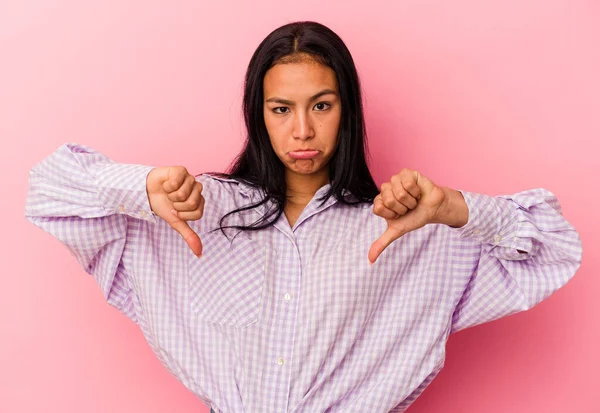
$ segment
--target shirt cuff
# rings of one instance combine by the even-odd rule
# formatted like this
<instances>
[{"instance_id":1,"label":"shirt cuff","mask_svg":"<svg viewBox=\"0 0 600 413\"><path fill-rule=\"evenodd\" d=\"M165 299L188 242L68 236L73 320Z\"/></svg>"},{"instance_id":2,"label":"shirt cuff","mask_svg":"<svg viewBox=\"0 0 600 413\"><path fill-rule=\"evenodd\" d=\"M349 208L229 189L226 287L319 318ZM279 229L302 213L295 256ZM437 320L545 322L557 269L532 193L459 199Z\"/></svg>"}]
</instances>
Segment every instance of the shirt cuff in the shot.
<instances>
[{"instance_id":1,"label":"shirt cuff","mask_svg":"<svg viewBox=\"0 0 600 413\"><path fill-rule=\"evenodd\" d=\"M491 246L490 252L499 258L512 259L523 259L527 258L532 249L532 242L521 230L523 223L526 219L519 205L512 200L459 190L463 195L468 207L469 214L467 224L459 228L453 228L461 238L470 238ZM526 252L521 254L518 250Z\"/></svg>"},{"instance_id":2,"label":"shirt cuff","mask_svg":"<svg viewBox=\"0 0 600 413\"><path fill-rule=\"evenodd\" d=\"M110 213L123 214L140 219L155 223L157 222L157 217L151 209L146 189L146 179L148 174L155 167L142 165L115 163L106 163L98 165L92 172L96 179L101 205Z\"/></svg>"}]
</instances>

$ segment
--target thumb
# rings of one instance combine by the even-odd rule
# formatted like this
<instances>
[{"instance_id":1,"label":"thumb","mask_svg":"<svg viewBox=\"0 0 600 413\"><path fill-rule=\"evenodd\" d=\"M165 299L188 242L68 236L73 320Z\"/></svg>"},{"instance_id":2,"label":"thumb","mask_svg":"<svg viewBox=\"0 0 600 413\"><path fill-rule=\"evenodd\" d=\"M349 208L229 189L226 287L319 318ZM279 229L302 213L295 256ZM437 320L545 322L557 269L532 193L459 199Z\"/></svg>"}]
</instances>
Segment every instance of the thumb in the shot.
<instances>
[{"instance_id":1,"label":"thumb","mask_svg":"<svg viewBox=\"0 0 600 413\"><path fill-rule=\"evenodd\" d=\"M379 256L392 242L401 237L404 234L398 230L388 226L386 230L371 246L368 254L368 258L371 264L373 264Z\"/></svg>"},{"instance_id":2,"label":"thumb","mask_svg":"<svg viewBox=\"0 0 600 413\"><path fill-rule=\"evenodd\" d=\"M182 220L178 220L170 223L171 227L177 231L183 238L195 255L199 257L202 255L202 249L203 249L201 241L199 237L190 227L186 222Z\"/></svg>"}]
</instances>

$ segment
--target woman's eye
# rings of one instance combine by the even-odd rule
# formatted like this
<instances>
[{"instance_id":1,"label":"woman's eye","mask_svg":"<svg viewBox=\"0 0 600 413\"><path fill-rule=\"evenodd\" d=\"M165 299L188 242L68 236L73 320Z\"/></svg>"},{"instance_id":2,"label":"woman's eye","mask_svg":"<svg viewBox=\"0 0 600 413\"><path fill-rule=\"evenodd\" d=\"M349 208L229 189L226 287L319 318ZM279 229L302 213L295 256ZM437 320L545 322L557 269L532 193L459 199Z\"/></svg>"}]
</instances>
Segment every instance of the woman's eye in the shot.
<instances>
[{"instance_id":1,"label":"woman's eye","mask_svg":"<svg viewBox=\"0 0 600 413\"><path fill-rule=\"evenodd\" d=\"M322 102L315 104L315 108L319 111L323 111L328 109L331 105L327 103L323 102Z\"/></svg>"},{"instance_id":2,"label":"woman's eye","mask_svg":"<svg viewBox=\"0 0 600 413\"><path fill-rule=\"evenodd\" d=\"M281 114L287 113L288 108L286 107L277 107L272 110L276 113Z\"/></svg>"}]
</instances>

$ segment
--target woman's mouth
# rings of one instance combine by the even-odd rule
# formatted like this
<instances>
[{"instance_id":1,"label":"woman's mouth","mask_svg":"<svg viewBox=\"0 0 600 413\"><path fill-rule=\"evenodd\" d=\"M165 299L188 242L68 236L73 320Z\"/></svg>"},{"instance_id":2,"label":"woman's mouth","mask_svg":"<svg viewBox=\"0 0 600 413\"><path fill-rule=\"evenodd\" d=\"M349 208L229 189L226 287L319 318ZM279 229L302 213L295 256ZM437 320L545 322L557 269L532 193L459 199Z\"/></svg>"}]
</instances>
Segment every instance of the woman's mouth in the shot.
<instances>
[{"instance_id":1,"label":"woman's mouth","mask_svg":"<svg viewBox=\"0 0 600 413\"><path fill-rule=\"evenodd\" d=\"M297 159L311 159L315 157L319 154L319 150L303 150L301 151L292 151L288 153L292 158Z\"/></svg>"}]
</instances>

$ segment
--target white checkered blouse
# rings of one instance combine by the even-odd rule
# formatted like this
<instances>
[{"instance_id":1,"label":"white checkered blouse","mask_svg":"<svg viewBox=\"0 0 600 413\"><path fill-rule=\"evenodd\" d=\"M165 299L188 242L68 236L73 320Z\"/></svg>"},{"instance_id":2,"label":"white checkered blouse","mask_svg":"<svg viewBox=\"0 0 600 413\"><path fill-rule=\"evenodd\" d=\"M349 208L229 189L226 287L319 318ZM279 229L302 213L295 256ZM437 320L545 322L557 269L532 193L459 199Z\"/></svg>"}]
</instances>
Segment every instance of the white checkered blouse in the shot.
<instances>
[{"instance_id":1,"label":"white checkered blouse","mask_svg":"<svg viewBox=\"0 0 600 413\"><path fill-rule=\"evenodd\" d=\"M95 277L107 301L139 325L154 352L167 369L217 413L403 412L435 377L444 364L446 340L451 332L531 308L568 282L580 265L582 250L579 235L563 217L556 196L544 189L529 190L509 196L490 196L462 191L469 208L469 223L458 229L435 223L407 234L391 244L371 267L366 255L371 245L386 229L386 220L373 214L372 204L350 207L330 198L322 206L317 200L330 186L321 187L291 229L284 215L271 227L263 230L229 233L229 239L216 229L223 214L260 198L260 192L239 182L200 175L206 201L203 219L188 222L204 242L203 256L197 259L179 234L151 211L146 192L146 176L153 167L118 163L89 147L68 142L31 169L25 217L64 243L85 271ZM264 207L246 214L236 214L234 221L250 223L266 211Z\"/></svg>"}]
</instances>

